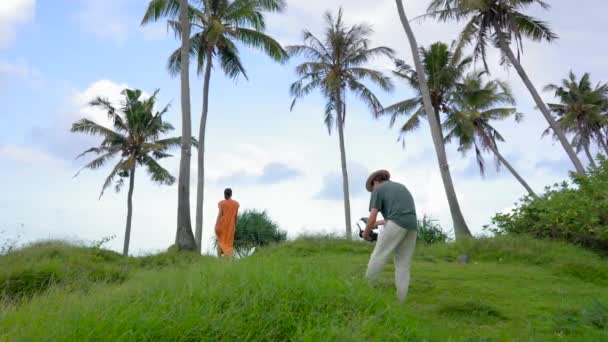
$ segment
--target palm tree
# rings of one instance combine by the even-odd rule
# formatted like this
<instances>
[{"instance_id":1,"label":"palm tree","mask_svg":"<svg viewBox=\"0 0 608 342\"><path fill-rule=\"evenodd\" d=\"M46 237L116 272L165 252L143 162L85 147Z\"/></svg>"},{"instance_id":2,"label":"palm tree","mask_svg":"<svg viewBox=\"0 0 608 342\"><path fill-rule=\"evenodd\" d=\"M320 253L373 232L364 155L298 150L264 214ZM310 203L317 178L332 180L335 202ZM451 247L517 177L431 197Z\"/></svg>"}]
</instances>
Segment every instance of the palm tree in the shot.
<instances>
[{"instance_id":1,"label":"palm tree","mask_svg":"<svg viewBox=\"0 0 608 342\"><path fill-rule=\"evenodd\" d=\"M472 57L463 57L445 44L437 41L428 48L420 48L423 69L428 81L430 95L432 104L437 121L441 122L440 113L444 112L448 105L449 96L467 68L472 64ZM409 116L408 120L400 127L401 139L403 135L416 129L420 126L420 120L426 117L417 74L416 70L401 60L396 60L396 70L392 73L399 78L405 80L408 85L418 93L415 97L398 102L381 110L381 115L390 115L390 127L394 126L399 116Z\"/></svg>"},{"instance_id":2,"label":"palm tree","mask_svg":"<svg viewBox=\"0 0 608 342\"><path fill-rule=\"evenodd\" d=\"M543 9L550 9L549 5L543 0L432 0L424 17L430 17L437 18L441 21L470 19L465 26L460 36L461 47L474 42L474 56L483 60L487 72L488 68L486 58L488 44L495 44L502 52L502 62L513 65L532 96L536 104L554 132L580 175L585 175L585 170L580 160L561 129L558 125L522 66L519 57L523 45L522 41L524 37L536 41L544 41L551 42L558 38L545 22L524 14L524 10L534 5L538 5ZM511 47L512 42L517 48L517 57Z\"/></svg>"},{"instance_id":3,"label":"palm tree","mask_svg":"<svg viewBox=\"0 0 608 342\"><path fill-rule=\"evenodd\" d=\"M583 150L594 168L596 165L589 149L593 142L608 155L608 149L605 132L608 123L608 119L605 114L608 108L608 84L599 84L592 88L589 74L585 73L579 81L571 70L567 79L562 79L562 85L550 84L545 87L545 91L552 91L561 103L549 103L548 106L557 118L557 122L561 129L573 136L572 143L578 154ZM550 126L543 134L543 136L551 132Z\"/></svg>"},{"instance_id":4,"label":"palm tree","mask_svg":"<svg viewBox=\"0 0 608 342\"><path fill-rule=\"evenodd\" d=\"M362 24L347 26L342 20L343 12L341 7L336 18L329 12L325 13L326 28L323 40L319 39L306 29L303 33L303 45L297 45L286 47L290 56L304 56L307 60L295 68L299 79L291 85L290 92L294 98L290 108L293 109L297 100L309 94L318 88L326 100L325 121L330 135L333 126L336 125L339 137L343 186L346 233L347 239L351 239L351 225L348 174L347 169L344 136L344 129L346 114L346 94L349 90L367 105L375 115L383 109L375 94L361 81L367 80L384 90L389 91L393 89L392 81L379 71L362 66L373 58L383 56L392 58L394 51L386 46L370 47L369 35L373 32L369 26Z\"/></svg>"},{"instance_id":5,"label":"palm tree","mask_svg":"<svg viewBox=\"0 0 608 342\"><path fill-rule=\"evenodd\" d=\"M192 56L197 58L198 71L204 73L203 94L203 100L199 134L200 146L198 150L198 174L195 231L195 239L199 253L201 249L204 192L205 148L205 136L209 99L210 80L214 61L219 64L225 75L235 80L241 75L248 79L246 71L242 64L236 43L240 43L248 47L261 50L275 61L282 62L286 60L287 54L278 42L271 37L263 33L265 29L264 12L279 12L284 10L286 6L285 0L201 0L198 7L193 6L189 7L190 24L198 30L189 39L189 48ZM159 20L163 17L175 17L176 13L175 0L151 0L141 24ZM181 50L176 50L170 57L168 66L171 73L176 74L188 64L180 62L185 59L183 44ZM176 33L184 34L181 25L170 19L169 23Z\"/></svg>"},{"instance_id":6,"label":"palm tree","mask_svg":"<svg viewBox=\"0 0 608 342\"><path fill-rule=\"evenodd\" d=\"M178 196L177 227L175 244L178 250L193 250L197 247L192 230L190 210L190 181L191 159L191 147L190 139L192 130L191 123L191 114L189 72L189 63L185 63L185 67L181 69L180 79L182 124L182 136L185 137L182 142L178 184ZM178 53L180 60L189 61L191 51L190 36L191 26L189 18L192 16L188 0L162 0L158 1L151 1L149 5L141 25L163 17L177 18L178 21L173 20L168 22L169 26L182 28L178 33L181 39L181 48Z\"/></svg>"},{"instance_id":7,"label":"palm tree","mask_svg":"<svg viewBox=\"0 0 608 342\"><path fill-rule=\"evenodd\" d=\"M414 64L418 78L419 87L424 107L425 113L431 113L434 115L427 115L428 120L441 174L453 221L455 235L457 239L466 238L471 236L461 211L453 184L445 150L440 123L434 109L423 65L420 58L418 45L416 41L415 36L410 26L401 0L396 0L399 17L410 44L411 52L414 60Z\"/></svg>"},{"instance_id":8,"label":"palm tree","mask_svg":"<svg viewBox=\"0 0 608 342\"><path fill-rule=\"evenodd\" d=\"M499 152L497 141L505 142L500 134L492 125L492 121L503 120L513 116L518 123L523 116L513 107L501 107L505 105L515 105L515 100L507 84L498 80L494 80L484 83L481 77L482 73L472 72L466 76L458 86L451 99L450 108L450 113L444 123L444 127L448 132L445 138L446 143L457 138L460 153L465 153L474 149L480 171L483 177L485 170L485 162L482 152L487 151L492 152L497 160L497 166L504 165L529 193L533 197L538 197L532 189Z\"/></svg>"},{"instance_id":9,"label":"palm tree","mask_svg":"<svg viewBox=\"0 0 608 342\"><path fill-rule=\"evenodd\" d=\"M158 184L173 185L175 178L167 170L157 163L157 160L172 156L166 152L170 148L180 146L182 142L181 138L167 138L161 139L161 136L173 130L173 126L163 120L162 116L168 111L168 106L154 113L158 89L147 99L143 99L141 90L124 89L122 93L125 99L120 108L116 108L106 99L98 97L90 102L90 106L105 110L112 123L112 128L106 127L88 119L84 118L74 123L71 128L71 132L76 132L103 137L102 141L98 147L93 147L83 152L79 157L92 153L99 155L82 168L94 170L103 167L114 157L120 157L103 184L100 199L105 190L113 184L117 193L123 187L125 178L129 178L128 207L123 254L128 255L131 228L133 191L134 193L135 172L138 165L146 168L152 180Z\"/></svg>"}]
</instances>

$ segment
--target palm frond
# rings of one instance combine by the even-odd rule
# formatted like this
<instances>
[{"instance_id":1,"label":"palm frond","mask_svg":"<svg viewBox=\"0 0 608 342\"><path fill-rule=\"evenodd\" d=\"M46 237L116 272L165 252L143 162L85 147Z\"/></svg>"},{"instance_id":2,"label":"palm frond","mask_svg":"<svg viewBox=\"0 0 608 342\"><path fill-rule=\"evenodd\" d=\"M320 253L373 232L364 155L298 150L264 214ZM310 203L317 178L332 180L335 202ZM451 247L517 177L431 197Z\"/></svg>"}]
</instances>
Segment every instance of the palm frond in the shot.
<instances>
[{"instance_id":1,"label":"palm frond","mask_svg":"<svg viewBox=\"0 0 608 342\"><path fill-rule=\"evenodd\" d=\"M265 34L255 30L244 28L237 28L236 32L236 36L239 41L248 46L254 48L263 50L264 52L274 60L278 62L286 62L288 54L278 42L271 37Z\"/></svg>"},{"instance_id":2,"label":"palm frond","mask_svg":"<svg viewBox=\"0 0 608 342\"><path fill-rule=\"evenodd\" d=\"M164 185L172 185L175 181L175 177L171 175L168 171L159 164L152 158L146 155L142 156L142 162L146 167L148 173L152 181L159 184Z\"/></svg>"},{"instance_id":3,"label":"palm frond","mask_svg":"<svg viewBox=\"0 0 608 342\"><path fill-rule=\"evenodd\" d=\"M172 77L173 76L179 75L181 71L181 49L179 48L172 53L168 59L167 64L167 69ZM190 38L189 49L189 53L191 58L196 58L199 62L199 69L201 69L201 59L204 60L204 56L199 55L200 49L200 45L201 35L199 32Z\"/></svg>"},{"instance_id":4,"label":"palm frond","mask_svg":"<svg viewBox=\"0 0 608 342\"><path fill-rule=\"evenodd\" d=\"M180 7L179 0L151 0L149 3L141 23L143 25L160 20L162 18L174 18L178 16Z\"/></svg>"},{"instance_id":5,"label":"palm frond","mask_svg":"<svg viewBox=\"0 0 608 342\"><path fill-rule=\"evenodd\" d=\"M389 78L379 71L367 68L349 68L347 72L352 74L356 79L363 80L369 80L376 84L382 89L386 91L392 91L394 88L394 86L390 78Z\"/></svg>"},{"instance_id":6,"label":"palm frond","mask_svg":"<svg viewBox=\"0 0 608 342\"><path fill-rule=\"evenodd\" d=\"M247 73L243 66L240 58L238 49L233 42L227 39L222 39L222 46L218 48L218 55L220 60L220 64L224 72L229 78L233 79L237 79L241 75L248 79Z\"/></svg>"},{"instance_id":7,"label":"palm frond","mask_svg":"<svg viewBox=\"0 0 608 342\"><path fill-rule=\"evenodd\" d=\"M75 177L76 177L85 169L95 170L103 166L112 158L116 155L118 151L111 151L106 153L105 153L88 163L79 170L74 176Z\"/></svg>"},{"instance_id":8,"label":"palm frond","mask_svg":"<svg viewBox=\"0 0 608 342\"><path fill-rule=\"evenodd\" d=\"M546 22L537 19L527 15L521 13L515 12L512 14L513 26L516 27L517 33L533 41L541 41L543 40L549 42L558 39L558 36L551 30Z\"/></svg>"},{"instance_id":9,"label":"palm frond","mask_svg":"<svg viewBox=\"0 0 608 342\"><path fill-rule=\"evenodd\" d=\"M105 192L106 189L111 186L112 182L113 182L115 177L121 172L125 171L129 171L128 170L125 166L125 160L121 159L114 167L111 171L110 173L107 177L102 187L102 189L100 193L99 198L101 198Z\"/></svg>"},{"instance_id":10,"label":"palm frond","mask_svg":"<svg viewBox=\"0 0 608 342\"><path fill-rule=\"evenodd\" d=\"M108 128L98 124L89 119L83 118L73 124L70 130L71 132L84 133L96 136L100 136L117 140L124 140L124 137L120 134Z\"/></svg>"},{"instance_id":11,"label":"palm frond","mask_svg":"<svg viewBox=\"0 0 608 342\"><path fill-rule=\"evenodd\" d=\"M354 92L364 104L366 104L375 116L377 117L383 108L379 100L371 90L361 83L350 78L348 83L350 90Z\"/></svg>"}]
</instances>

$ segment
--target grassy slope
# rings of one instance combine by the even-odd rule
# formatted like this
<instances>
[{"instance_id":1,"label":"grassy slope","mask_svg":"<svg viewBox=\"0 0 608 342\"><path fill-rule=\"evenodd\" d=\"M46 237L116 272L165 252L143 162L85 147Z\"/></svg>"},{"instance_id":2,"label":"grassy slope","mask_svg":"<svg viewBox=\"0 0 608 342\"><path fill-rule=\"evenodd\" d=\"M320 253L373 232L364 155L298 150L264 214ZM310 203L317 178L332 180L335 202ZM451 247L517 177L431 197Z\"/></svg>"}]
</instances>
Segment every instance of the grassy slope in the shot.
<instances>
[{"instance_id":1,"label":"grassy slope","mask_svg":"<svg viewBox=\"0 0 608 342\"><path fill-rule=\"evenodd\" d=\"M261 250L255 256L232 262L203 257L181 257L171 253L145 258L123 258L108 252L57 245L42 245L0 258L0 285L4 283L5 306L0 313L0 340L34 340L38 341L109 340L223 341L272 340L404 341L567 340L595 341L608 340L608 267L605 260L575 247L526 239L481 240L466 244L417 247L408 302L402 306L395 304L392 265L387 266L381 286L371 290L362 278L372 246L368 243L309 239ZM6 292L6 279L18 279L18 274L38 274L50 264L58 275L46 292L20 304ZM446 261L464 251L470 254L474 263L463 265ZM89 274L104 274L94 278Z\"/></svg>"}]
</instances>

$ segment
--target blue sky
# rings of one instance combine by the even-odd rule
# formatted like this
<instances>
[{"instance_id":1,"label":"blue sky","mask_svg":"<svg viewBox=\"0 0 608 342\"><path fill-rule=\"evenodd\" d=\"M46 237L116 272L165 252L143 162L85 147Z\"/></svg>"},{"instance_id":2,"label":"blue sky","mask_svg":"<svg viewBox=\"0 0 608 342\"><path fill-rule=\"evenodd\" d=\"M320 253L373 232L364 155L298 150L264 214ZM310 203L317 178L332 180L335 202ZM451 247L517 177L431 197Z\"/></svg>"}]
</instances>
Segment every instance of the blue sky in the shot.
<instances>
[{"instance_id":1,"label":"blue sky","mask_svg":"<svg viewBox=\"0 0 608 342\"><path fill-rule=\"evenodd\" d=\"M116 234L109 246L120 251L126 211L126 193L107 192L99 201L100 186L108 170L86 171L73 178L85 160L73 160L80 151L95 144L97 140L68 133L70 123L84 116L103 122L104 114L89 110L85 103L97 94L117 101L124 86L139 88L148 93L160 88L160 104L172 104L168 120L180 131L179 79L170 76L165 68L168 55L179 45L162 23L143 28L139 25L147 0L3 0L0 5L0 100L3 105L0 144L2 191L0 198L0 230L4 236L19 236L22 243L42 238L64 238L91 241ZM240 49L250 79L229 80L213 70L207 141L207 178L204 233L205 242L209 240L223 188L230 185L243 208L265 209L292 237L305 232L343 232L339 151L337 135L329 136L322 122L323 101L317 93L299 102L291 112L288 87L294 80L294 61L279 66L257 52ZM398 131L389 129L387 120L375 120L362 104L350 97L346 133L347 153L351 184L353 220L367 214L368 197L363 182L368 173L377 168L389 168L397 181L405 183L414 195L420 215L429 214L449 229L451 221L427 125L406 138L406 149L396 142ZM608 4L598 0L570 1L552 1L553 11L533 13L550 22L560 38L554 45L526 43L523 63L537 87L562 79L571 68L578 74L590 72L594 81L608 80L603 41L608 31L602 23ZM505 122L496 125L507 139L501 150L536 190L566 178L570 166L562 150L548 138L539 139L546 125L514 72L498 67L494 53L491 65L494 76L510 82L517 98L519 110L525 114L523 123ZM361 0L289 0L287 13L268 16L269 32L285 45L297 43L304 28L320 34L323 13L343 5L348 23L365 21L375 28L374 43L393 47L404 60L412 59L392 1L372 2ZM507 172L491 172L481 180L472 155L464 156L448 145L449 160L463 213L472 230L478 234L494 213L506 210L525 192ZM131 252L142 253L165 249L174 239L177 187L157 187L141 176L136 182ZM428 21L413 25L420 45L455 39L459 31L460 24L439 25ZM197 132L201 105L202 81L193 71L191 81L193 126ZM394 93L378 93L382 103L388 105L413 93L397 80ZM427 0L406 3L410 17L423 13ZM177 156L163 164L176 175L179 160ZM389 73L392 63L380 59L372 65ZM192 204L196 195L193 181Z\"/></svg>"}]
</instances>

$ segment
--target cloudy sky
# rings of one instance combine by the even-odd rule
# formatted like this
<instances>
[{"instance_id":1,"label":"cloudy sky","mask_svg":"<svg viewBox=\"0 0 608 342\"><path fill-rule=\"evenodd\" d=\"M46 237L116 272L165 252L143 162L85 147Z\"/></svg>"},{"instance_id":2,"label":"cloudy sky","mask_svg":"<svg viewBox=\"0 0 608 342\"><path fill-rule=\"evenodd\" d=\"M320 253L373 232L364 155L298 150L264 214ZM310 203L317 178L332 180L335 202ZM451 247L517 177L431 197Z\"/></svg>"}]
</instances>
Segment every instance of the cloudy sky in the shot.
<instances>
[{"instance_id":1,"label":"cloudy sky","mask_svg":"<svg viewBox=\"0 0 608 342\"><path fill-rule=\"evenodd\" d=\"M147 0L1 0L0 5L0 100L2 104L0 136L0 239L19 237L21 242L47 238L64 238L88 242L116 234L108 247L121 250L126 212L126 193L108 192L98 200L99 190L108 170L87 171L73 177L86 160L74 160L78 153L98 142L94 139L69 133L70 124L83 116L104 122L104 114L90 110L85 103L98 94L117 101L124 87L139 88L148 93L160 88L160 104L171 104L171 113L165 117L180 131L179 80L166 72L166 58L179 44L162 23L145 27L139 25ZM340 233L344 230L338 135L329 136L322 120L324 100L315 93L290 110L289 84L294 81L294 61L278 66L260 53L241 49L250 80L228 81L217 69L212 76L207 142L207 178L204 231L204 241L209 241L223 188L230 185L243 209L265 209L292 238L302 233ZM396 181L405 183L414 195L420 216L426 214L438 219L446 229L451 229L451 221L427 124L406 138L405 148L397 143L398 131L389 128L387 120L375 120L365 107L352 97L348 99L346 136L353 220L366 215L369 198L363 183L370 170L388 168ZM597 0L554 0L551 12L532 12L550 23L561 39L553 44L526 44L523 64L538 87L565 77L570 69L577 73L590 72L594 81L608 80L603 43L608 31L603 22L608 3ZM519 110L526 115L519 126L512 121L496 124L507 140L500 148L537 192L546 185L566 179L570 166L563 151L549 138L539 139L546 126L516 74L493 63L493 75L510 82L517 97ZM287 13L268 16L269 32L285 45L299 42L303 28L321 34L322 14L343 5L347 22L369 22L374 30L373 43L393 47L401 58L411 62L407 41L400 26L393 1L335 0L289 0ZM464 156L452 145L448 146L449 161L462 210L471 230L478 235L494 213L508 210L525 192L504 169L481 178L471 155ZM174 242L177 187L157 187L140 174L136 182L131 251L135 254L162 250ZM456 39L460 24L439 25L427 20L413 25L420 45ZM197 130L201 105L202 79L193 73L191 77L193 126ZM397 80L395 92L377 94L386 105L414 94ZM422 14L429 1L405 1L410 18ZM377 59L372 65L390 73L391 61ZM178 155L163 164L177 175ZM196 194L193 181L192 204Z\"/></svg>"}]
</instances>

